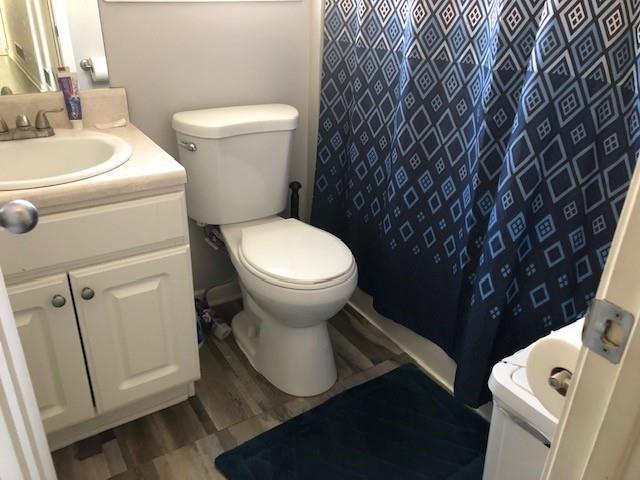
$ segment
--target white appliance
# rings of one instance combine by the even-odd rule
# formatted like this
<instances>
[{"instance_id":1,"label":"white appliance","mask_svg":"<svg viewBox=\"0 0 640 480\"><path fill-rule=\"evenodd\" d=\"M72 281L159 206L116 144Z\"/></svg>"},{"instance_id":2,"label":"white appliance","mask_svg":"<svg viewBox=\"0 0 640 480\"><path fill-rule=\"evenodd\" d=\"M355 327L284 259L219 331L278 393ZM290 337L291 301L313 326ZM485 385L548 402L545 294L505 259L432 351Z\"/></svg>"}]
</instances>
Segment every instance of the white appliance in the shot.
<instances>
[{"instance_id":1,"label":"white appliance","mask_svg":"<svg viewBox=\"0 0 640 480\"><path fill-rule=\"evenodd\" d=\"M530 346L505 359L494 366L489 382L489 386L493 394L493 409L484 471L483 480L539 480L549 451L549 446L558 422L557 418L547 411L533 394L527 380L526 364Z\"/></svg>"},{"instance_id":2,"label":"white appliance","mask_svg":"<svg viewBox=\"0 0 640 480\"><path fill-rule=\"evenodd\" d=\"M328 390L336 382L337 374L326 322L345 305L357 285L357 267L351 251L335 236L294 219L284 219L276 215L286 209L289 177L291 141L299 119L297 110L289 105L271 104L208 109L175 113L172 124L177 136L180 161L187 171L187 214L196 221L220 226L233 264L239 275L245 309L233 318L232 327L237 343L257 371L284 392L298 396L313 396Z\"/></svg>"}]
</instances>

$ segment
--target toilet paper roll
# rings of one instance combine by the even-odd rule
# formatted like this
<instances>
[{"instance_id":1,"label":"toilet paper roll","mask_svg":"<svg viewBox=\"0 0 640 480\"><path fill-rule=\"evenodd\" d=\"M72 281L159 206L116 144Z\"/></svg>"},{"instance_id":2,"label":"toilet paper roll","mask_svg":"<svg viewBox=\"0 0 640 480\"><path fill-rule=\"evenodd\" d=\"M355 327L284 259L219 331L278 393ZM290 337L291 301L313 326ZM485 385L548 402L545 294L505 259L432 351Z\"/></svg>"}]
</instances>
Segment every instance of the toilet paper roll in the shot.
<instances>
[{"instance_id":1,"label":"toilet paper roll","mask_svg":"<svg viewBox=\"0 0 640 480\"><path fill-rule=\"evenodd\" d=\"M546 336L534 343L529 353L526 366L527 379L533 393L547 410L556 417L560 416L566 398L549 384L549 377L559 369L564 369L573 374L575 370L580 349L582 345L581 334L584 322L583 318Z\"/></svg>"},{"instance_id":2,"label":"toilet paper roll","mask_svg":"<svg viewBox=\"0 0 640 480\"><path fill-rule=\"evenodd\" d=\"M92 65L91 74L92 80L95 82L105 82L109 80L108 68L105 56L91 56L90 59Z\"/></svg>"}]
</instances>

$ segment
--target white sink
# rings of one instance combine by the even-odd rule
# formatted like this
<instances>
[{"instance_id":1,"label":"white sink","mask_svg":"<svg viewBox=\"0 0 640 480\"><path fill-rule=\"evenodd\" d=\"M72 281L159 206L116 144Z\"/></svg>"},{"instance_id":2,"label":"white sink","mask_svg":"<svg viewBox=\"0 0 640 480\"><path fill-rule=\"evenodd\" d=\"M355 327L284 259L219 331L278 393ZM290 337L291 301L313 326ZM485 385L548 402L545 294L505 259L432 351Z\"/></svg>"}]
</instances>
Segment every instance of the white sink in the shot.
<instances>
[{"instance_id":1,"label":"white sink","mask_svg":"<svg viewBox=\"0 0 640 480\"><path fill-rule=\"evenodd\" d=\"M101 174L120 166L130 158L132 151L130 145L120 138L99 132L66 130L55 130L55 136L25 140L17 140L0 142L0 190L14 190L50 186L77 181Z\"/></svg>"}]
</instances>

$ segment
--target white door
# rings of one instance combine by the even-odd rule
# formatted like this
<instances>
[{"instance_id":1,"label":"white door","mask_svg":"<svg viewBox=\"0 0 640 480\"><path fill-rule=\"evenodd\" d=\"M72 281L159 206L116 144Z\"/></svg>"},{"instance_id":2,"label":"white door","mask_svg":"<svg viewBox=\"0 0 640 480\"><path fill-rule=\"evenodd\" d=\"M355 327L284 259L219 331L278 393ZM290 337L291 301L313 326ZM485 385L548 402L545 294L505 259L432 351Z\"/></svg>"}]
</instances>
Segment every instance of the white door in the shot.
<instances>
[{"instance_id":1,"label":"white door","mask_svg":"<svg viewBox=\"0 0 640 480\"><path fill-rule=\"evenodd\" d=\"M580 354L576 370L542 478L557 480L588 480L613 479L636 480L640 478L640 365L640 289L640 170L636 168L600 283L596 297L614 304L631 313L635 319L628 342L620 362L613 363L583 347Z\"/></svg>"},{"instance_id":2,"label":"white door","mask_svg":"<svg viewBox=\"0 0 640 480\"><path fill-rule=\"evenodd\" d=\"M51 432L78 423L95 415L75 313L66 274L59 274L23 284L11 286L8 291L22 345L46 432Z\"/></svg>"},{"instance_id":3,"label":"white door","mask_svg":"<svg viewBox=\"0 0 640 480\"><path fill-rule=\"evenodd\" d=\"M4 24L2 8L0 8L0 56L7 55L7 50L8 48L7 41Z\"/></svg>"},{"instance_id":4,"label":"white door","mask_svg":"<svg viewBox=\"0 0 640 480\"><path fill-rule=\"evenodd\" d=\"M184 246L73 271L69 274L77 309L98 411L102 413L142 398L194 380L199 377L198 351L194 325L195 319L189 252L188 246Z\"/></svg>"},{"instance_id":5,"label":"white door","mask_svg":"<svg viewBox=\"0 0 640 480\"><path fill-rule=\"evenodd\" d=\"M56 476L26 364L2 275L0 270L0 478L20 480L54 480Z\"/></svg>"}]
</instances>

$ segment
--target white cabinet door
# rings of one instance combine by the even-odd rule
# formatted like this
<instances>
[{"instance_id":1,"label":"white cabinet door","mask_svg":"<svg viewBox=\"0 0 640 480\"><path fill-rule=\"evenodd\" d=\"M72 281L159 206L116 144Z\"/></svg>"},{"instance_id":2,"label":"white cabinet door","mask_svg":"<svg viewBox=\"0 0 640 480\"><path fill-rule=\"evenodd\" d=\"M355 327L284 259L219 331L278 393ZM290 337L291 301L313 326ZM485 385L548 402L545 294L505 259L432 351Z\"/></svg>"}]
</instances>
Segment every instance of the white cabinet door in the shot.
<instances>
[{"instance_id":1,"label":"white cabinet door","mask_svg":"<svg viewBox=\"0 0 640 480\"><path fill-rule=\"evenodd\" d=\"M100 413L108 411L145 397L199 378L199 367L189 250L188 245L69 272L88 362L97 408Z\"/></svg>"},{"instance_id":2,"label":"white cabinet door","mask_svg":"<svg viewBox=\"0 0 640 480\"><path fill-rule=\"evenodd\" d=\"M84 358L71 295L66 274L60 274L35 281L11 286L8 291L18 330L45 429L47 433L78 423L95 415Z\"/></svg>"}]
</instances>

